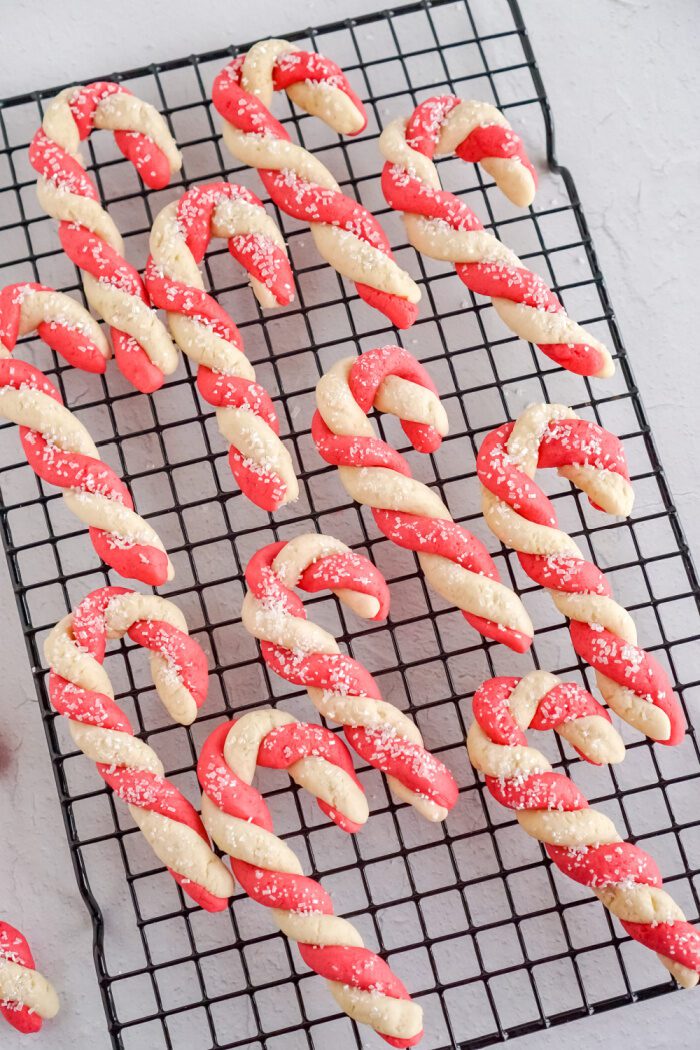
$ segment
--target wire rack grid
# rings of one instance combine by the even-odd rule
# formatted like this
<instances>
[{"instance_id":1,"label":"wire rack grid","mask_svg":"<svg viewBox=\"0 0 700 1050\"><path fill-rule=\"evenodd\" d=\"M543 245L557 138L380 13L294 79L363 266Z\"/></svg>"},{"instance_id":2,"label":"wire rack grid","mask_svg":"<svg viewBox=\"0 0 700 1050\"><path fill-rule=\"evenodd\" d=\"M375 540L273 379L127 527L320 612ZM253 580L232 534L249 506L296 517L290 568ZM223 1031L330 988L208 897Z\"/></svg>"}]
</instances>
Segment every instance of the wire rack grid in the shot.
<instances>
[{"instance_id":1,"label":"wire rack grid","mask_svg":"<svg viewBox=\"0 0 700 1050\"><path fill-rule=\"evenodd\" d=\"M313 252L309 230L279 214L298 278L296 303L265 320L222 245L205 261L208 284L238 322L259 377L276 398L284 439L294 451L301 480L301 500L270 519L235 492L211 410L199 402L187 360L156 395L137 395L110 364L105 377L83 376L41 350L35 357L97 440L101 455L126 477L140 509L162 535L176 566L176 579L162 591L176 600L211 659L210 698L192 729L169 725L154 699L142 656L129 643L115 646L105 662L120 701L182 790L196 802L195 756L207 732L225 716L274 701L307 720L314 715L303 693L270 676L239 620L243 566L261 544L317 528L368 552L391 582L393 609L387 625L357 625L332 599L314 598L310 613L376 674L385 697L409 711L460 782L461 800L443 827L429 825L390 800L378 774L361 770L373 816L355 839L332 827L297 789L269 772L259 778L279 830L373 946L381 950L426 1010L425 1050L481 1046L672 990L655 957L624 937L598 902L551 870L540 848L491 802L470 769L463 743L473 691L488 675L545 667L592 686L551 606L488 533L480 518L474 455L484 434L536 398L569 403L623 437L638 498L632 521L612 521L586 507L576 493L550 482L563 525L609 574L618 597L634 612L642 641L668 668L687 707L699 693L693 646L700 632L697 579L618 332L572 177L556 160L548 103L519 9L509 0L436 0L293 34L288 38L339 61L369 108L369 128L359 141L344 141L277 98L294 138L319 154L344 187L380 216L400 259L424 290L420 319L402 341L432 371L450 417L451 433L436 456L420 457L408 450L392 421L376 420L383 435L407 453L416 476L436 487L455 515L489 545L505 578L520 591L538 628L532 652L520 657L480 639L427 588L412 556L383 540L367 514L346 500L334 471L321 463L309 438L314 386L323 369L340 356L398 339ZM32 667L79 887L93 919L95 964L113 1046L120 1048L241 1047L270 1050L356 1048L374 1041L337 1013L324 988L257 907L238 893L227 914L211 916L191 906L151 854L48 705L41 643L53 623L107 576L55 491L46 490L21 458L13 426L0 429L1 531ZM551 282L572 314L616 350L617 376L595 386L561 371L505 331L487 302L474 300L447 266L416 257L380 194L377 138L382 124L440 90L490 100L506 112L543 171L537 203L526 215L509 206L477 169L452 159L439 162L443 183L467 199L487 225ZM692 728L680 749L652 748L622 726L629 753L620 769L588 769L556 740L537 741L558 768L566 769L628 837L656 855L671 891L691 918L699 914L700 823L691 798L700 778L700 756ZM255 173L238 169L224 153L208 99L213 76L243 46L110 75L162 109L184 153L182 181L159 193L145 191L106 135L88 142L90 167L136 265L146 261L148 229L158 209L192 183L230 177L260 191ZM79 276L60 251L53 223L39 212L26 150L52 88L1 103L0 265L2 281L39 280L81 295ZM19 350L34 360L34 342Z\"/></svg>"}]
</instances>

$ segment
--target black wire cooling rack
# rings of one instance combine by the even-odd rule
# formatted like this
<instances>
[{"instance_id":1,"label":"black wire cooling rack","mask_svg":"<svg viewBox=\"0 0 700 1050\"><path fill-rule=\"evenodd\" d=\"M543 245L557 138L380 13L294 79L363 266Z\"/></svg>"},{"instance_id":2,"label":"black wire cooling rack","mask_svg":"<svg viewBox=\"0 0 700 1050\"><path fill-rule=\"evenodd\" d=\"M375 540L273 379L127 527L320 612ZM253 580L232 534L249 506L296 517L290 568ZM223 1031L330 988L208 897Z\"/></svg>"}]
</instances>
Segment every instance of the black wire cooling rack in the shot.
<instances>
[{"instance_id":1,"label":"black wire cooling rack","mask_svg":"<svg viewBox=\"0 0 700 1050\"><path fill-rule=\"evenodd\" d=\"M610 521L553 481L562 524L607 572L619 597L635 614L642 643L667 665L686 705L697 695L698 582L616 325L572 176L556 162L550 109L517 4L498 0L434 1L291 34L290 39L338 60L369 107L369 128L359 141L341 141L317 121L286 109L292 136L320 154L343 186L381 216L400 261L419 279L423 292L420 320L401 339L425 363L437 382L451 420L451 436L433 458L408 452L413 468L492 549L505 578L520 590L538 628L534 650L524 657L484 643L426 588L412 556L386 543L366 514L347 502L334 471L321 463L309 437L315 380L338 356L398 339L313 252L308 230L278 214L295 264L298 300L265 320L222 245L206 260L208 283L239 323L259 377L276 397L284 438L295 453L303 494L272 521L233 490L225 454L211 411L199 402L187 360L161 391L148 397L133 392L111 364L105 377L85 376L40 352L36 358L95 437L103 457L122 473L171 553L178 575L166 592L181 605L213 668L209 700L192 730L168 724L153 696L142 655L128 645L115 646L106 663L121 702L181 788L196 802L195 756L204 736L224 716L273 701L307 719L313 712L303 693L270 676L239 622L243 565L259 545L311 529L325 530L370 553L392 582L393 613L387 626L352 623L332 599L315 599L312 613L376 674L386 698L409 710L459 780L462 798L444 826L434 827L390 800L376 772L362 770L373 816L355 840L337 830L279 773L260 777L278 827L374 948L378 946L426 1010L425 1049L481 1046L671 990L654 955L625 938L598 902L557 874L504 810L494 807L471 772L463 743L473 691L487 675L547 667L592 686L546 596L531 586L481 522L473 458L484 433L536 398L570 403L624 438L638 500L632 522ZM337 1012L325 989L256 906L237 893L229 913L211 916L190 905L150 852L48 705L41 645L48 629L87 592L109 579L54 489L47 492L21 458L15 428L4 426L0 436L3 539L38 693L78 885L93 918L95 963L113 1045L120 1048L243 1047L270 1050L349 1048L376 1042ZM594 386L559 370L531 348L508 335L486 300L474 301L449 267L416 257L380 195L379 127L440 90L493 101L506 112L543 171L537 203L526 215L509 206L476 168L451 159L440 162L444 185L465 196L484 221L551 282L573 315L616 350L617 378ZM103 197L126 239L126 255L139 266L146 260L148 228L159 208L193 182L232 177L261 192L256 173L237 169L219 144L218 121L208 102L212 79L236 48L111 75L165 112L184 155L183 181L160 193L146 193L108 136L94 135L86 148ZM615 770L587 768L552 739L539 742L631 839L650 849L687 916L697 918L700 827L693 799L700 779L700 756L692 729L679 749L652 748L623 727L629 748L625 763ZM37 279L80 295L79 276L60 251L54 225L37 206L26 148L54 88L7 100L0 107L2 181L0 240L2 283ZM378 421L388 440L402 443L397 429Z\"/></svg>"}]
</instances>

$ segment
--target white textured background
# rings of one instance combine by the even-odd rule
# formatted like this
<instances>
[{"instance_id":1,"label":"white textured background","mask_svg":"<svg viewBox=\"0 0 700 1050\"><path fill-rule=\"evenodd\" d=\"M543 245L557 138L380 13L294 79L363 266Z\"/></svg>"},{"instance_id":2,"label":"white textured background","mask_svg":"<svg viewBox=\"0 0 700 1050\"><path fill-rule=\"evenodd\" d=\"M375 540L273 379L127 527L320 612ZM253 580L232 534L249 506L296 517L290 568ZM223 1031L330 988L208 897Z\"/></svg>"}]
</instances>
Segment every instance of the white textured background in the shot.
<instances>
[{"instance_id":1,"label":"white textured background","mask_svg":"<svg viewBox=\"0 0 700 1050\"><path fill-rule=\"evenodd\" d=\"M555 116L559 157L574 173L616 312L673 492L696 560L700 563L700 468L697 454L699 377L697 311L700 283L700 254L697 250L697 189L700 182L700 21L697 0L589 0L565 4L553 0L522 0L522 6ZM92 964L88 916L76 888L14 602L3 559L0 565L0 627L4 641L2 720L0 742L0 910L28 934L36 954L63 994L64 1014L36 1043L59 1050L90 1046L92 1050L107 1050L109 1043ZM190 0L124 0L110 5L78 0L1 0L3 32L0 96L213 48L372 10L377 0L257 0L205 0L194 6ZM652 1050L697 1046L698 994L676 995L582 1021L515 1042L519 1050L550 1049L564 1042L573 1049L628 1044ZM21 1039L3 1025L0 1046L15 1047Z\"/></svg>"}]
</instances>

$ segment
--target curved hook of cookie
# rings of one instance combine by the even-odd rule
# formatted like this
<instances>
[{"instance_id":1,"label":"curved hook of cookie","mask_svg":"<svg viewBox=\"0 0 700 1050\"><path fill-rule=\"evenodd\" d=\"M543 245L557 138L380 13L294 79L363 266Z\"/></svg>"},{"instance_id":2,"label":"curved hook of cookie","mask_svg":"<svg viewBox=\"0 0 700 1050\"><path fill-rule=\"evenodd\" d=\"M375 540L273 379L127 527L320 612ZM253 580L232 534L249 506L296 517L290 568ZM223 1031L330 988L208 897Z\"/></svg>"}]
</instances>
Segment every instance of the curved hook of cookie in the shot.
<instances>
[{"instance_id":1,"label":"curved hook of cookie","mask_svg":"<svg viewBox=\"0 0 700 1050\"><path fill-rule=\"evenodd\" d=\"M301 863L285 841L275 835L270 809L252 783L257 765L275 765L278 758L286 765L285 750L288 746L292 760L288 768L291 775L316 795L323 811L349 831L364 817L365 810L358 807L363 796L356 782L347 751L327 730L298 724L291 716L269 710L250 713L216 728L204 744L197 767L202 792L202 817L217 847L230 856L234 876L251 898L270 910L271 917L286 936L296 942L304 963L325 979L338 1005L355 1021L371 1026L389 1045L399 1048L414 1046L422 1036L422 1009L412 1001L403 984L381 958L365 947L361 935L351 923L335 915L331 898L318 882L304 875ZM314 748L315 742L322 746L319 754Z\"/></svg>"},{"instance_id":2,"label":"curved hook of cookie","mask_svg":"<svg viewBox=\"0 0 700 1050\"><path fill-rule=\"evenodd\" d=\"M321 56L301 51L284 40L259 41L248 53L237 58L216 77L212 93L213 104L224 119L223 134L227 147L239 161L257 169L271 199L286 214L309 225L319 254L337 271L355 284L359 296L400 328L407 328L416 320L420 289L395 261L386 235L374 216L359 203L343 194L335 178L316 156L292 142L287 130L268 110L275 90L285 90L291 99L340 133L356 134L364 127L366 118L362 104L340 68Z\"/></svg>"},{"instance_id":3,"label":"curved hook of cookie","mask_svg":"<svg viewBox=\"0 0 700 1050\"><path fill-rule=\"evenodd\" d=\"M80 304L68 296L39 283L27 282L7 286L0 291L0 357L8 357L15 348L18 339L36 330L39 337L54 351L62 356L72 366L91 373L104 373L111 351L100 325Z\"/></svg>"},{"instance_id":4,"label":"curved hook of cookie","mask_svg":"<svg viewBox=\"0 0 700 1050\"><path fill-rule=\"evenodd\" d=\"M230 444L229 460L232 471L244 494L260 507L271 512L298 498L298 484L289 453L279 438L279 422L271 398L256 380L254 369L244 354L243 341L233 320L205 290L199 267L212 236L227 238L230 253L244 266L261 307L286 306L293 298L293 279L282 235L258 198L242 186L222 182L193 187L178 201L167 205L157 216L150 235L150 255L144 276L152 303L166 311L169 328L178 346L197 366L197 386L204 400L215 406L219 429Z\"/></svg>"},{"instance_id":5,"label":"curved hook of cookie","mask_svg":"<svg viewBox=\"0 0 700 1050\"><path fill-rule=\"evenodd\" d=\"M15 927L0 919L0 1013L10 1025L22 1034L36 1033L41 1030L44 1020L53 1018L59 1012L59 999L51 983L35 969L34 959L26 938Z\"/></svg>"},{"instance_id":6,"label":"curved hook of cookie","mask_svg":"<svg viewBox=\"0 0 700 1050\"><path fill-rule=\"evenodd\" d=\"M487 788L496 800L513 811L523 830L543 844L551 860L563 874L591 889L634 939L657 953L662 963L684 988L695 987L700 976L700 932L687 921L678 905L662 887L662 877L653 859L637 846L623 841L609 817L591 807L583 794L565 774L554 771L542 752L527 744L526 729L555 730L577 749L582 758L597 763L622 761L625 749L604 708L578 685L563 682L547 672L535 671L522 678L495 678L485 682L474 695L474 721L468 732L467 745L471 763L484 775Z\"/></svg>"},{"instance_id":7,"label":"curved hook of cookie","mask_svg":"<svg viewBox=\"0 0 700 1050\"><path fill-rule=\"evenodd\" d=\"M573 539L559 528L554 504L533 480L538 469L551 467L586 494L594 507L625 518L631 512L634 497L622 443L612 434L597 424L581 419L564 405L535 404L526 409L515 423L508 423L491 432L483 441L477 457L477 473L482 486L482 507L487 524L503 543L516 551L523 570L532 580L547 589L558 610L567 617L574 650L595 669L598 686L607 703L631 725L657 742L674 745L682 741L686 726L684 713L662 664L637 644L637 630L630 614L614 599L608 578L584 555Z\"/></svg>"},{"instance_id":8,"label":"curved hook of cookie","mask_svg":"<svg viewBox=\"0 0 700 1050\"><path fill-rule=\"evenodd\" d=\"M229 872L213 852L199 814L165 774L163 764L153 749L134 732L126 714L115 701L113 687L103 665L107 639L126 636L150 651L151 672L156 689L169 714L178 722L189 726L207 695L207 659L197 642L188 635L185 618L174 604L156 595L145 595L117 587L104 587L90 594L52 629L43 647L50 671L49 696L53 707L69 721L70 734L77 748L95 762L99 775L128 806L130 813L153 850L185 893L206 911L220 911L226 907L234 886Z\"/></svg>"},{"instance_id":9,"label":"curved hook of cookie","mask_svg":"<svg viewBox=\"0 0 700 1050\"><path fill-rule=\"evenodd\" d=\"M165 121L154 107L132 95L123 85L110 82L97 82L64 90L51 101L30 146L29 160L38 175L37 194L42 210L59 221L59 235L64 251L81 271L85 293L92 307L110 326L117 365L142 393L154 391L177 366L178 356L165 327L151 307L141 276L125 259L123 240L113 220L100 203L98 188L86 171L78 145L96 128L112 129L118 148L130 160L145 183L151 188L162 189L181 166L181 157Z\"/></svg>"},{"instance_id":10,"label":"curved hook of cookie","mask_svg":"<svg viewBox=\"0 0 700 1050\"><path fill-rule=\"evenodd\" d=\"M321 379L316 388L317 409L312 422L312 436L323 459L339 467L340 480L350 497L371 508L376 524L385 536L401 547L415 552L426 578L445 600L457 606L471 625L485 637L501 641L519 653L527 650L532 642L533 626L519 598L501 583L494 562L484 546L454 519L435 491L413 478L407 460L377 436L368 415L373 407L397 417L414 448L422 452L436 452L447 430L447 418L429 374L405 349L388 345L336 363Z\"/></svg>"}]
</instances>

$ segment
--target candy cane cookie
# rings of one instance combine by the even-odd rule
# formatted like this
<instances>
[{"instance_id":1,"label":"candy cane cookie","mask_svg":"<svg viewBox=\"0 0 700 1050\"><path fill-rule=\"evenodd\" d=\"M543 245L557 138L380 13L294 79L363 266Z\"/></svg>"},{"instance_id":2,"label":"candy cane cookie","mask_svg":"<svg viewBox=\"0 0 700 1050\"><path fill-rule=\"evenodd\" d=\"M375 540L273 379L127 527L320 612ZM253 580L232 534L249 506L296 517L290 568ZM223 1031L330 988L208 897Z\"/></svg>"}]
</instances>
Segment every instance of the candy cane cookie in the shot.
<instances>
[{"instance_id":1,"label":"candy cane cookie","mask_svg":"<svg viewBox=\"0 0 700 1050\"><path fill-rule=\"evenodd\" d=\"M696 986L700 973L700 931L687 922L681 908L662 887L662 877L653 859L636 845L623 841L610 818L589 805L588 800L566 775L554 771L544 755L526 742L525 729L555 730L570 742L584 759L596 763L620 761L625 754L622 742L610 723L606 712L591 695L573 683L565 683L544 671L533 671L524 678L494 678L484 683L476 692L473 703L474 721L468 732L467 747L471 763L484 775L487 788L496 801L513 810L523 830L542 843L551 860L563 874L591 889L631 937L657 953L661 962L685 989Z\"/></svg>"},{"instance_id":2,"label":"candy cane cookie","mask_svg":"<svg viewBox=\"0 0 700 1050\"><path fill-rule=\"evenodd\" d=\"M370 765L385 773L393 793L431 821L442 821L457 800L457 785L447 768L425 749L421 734L410 718L382 699L378 685L366 668L341 652L335 638L318 625L307 620L305 608L291 588L312 592L328 589L358 615L368 619L383 619L388 609L388 589L382 576L368 559L351 551L341 542L327 535L306 534L289 541L268 545L253 556L246 569L247 592L243 601L242 620L247 630L260 641L262 655L268 665L285 680L305 686L319 714L341 725L351 746Z\"/></svg>"},{"instance_id":3,"label":"candy cane cookie","mask_svg":"<svg viewBox=\"0 0 700 1050\"><path fill-rule=\"evenodd\" d=\"M230 444L229 463L241 490L257 505L271 512L298 497L298 485L289 453L279 439L279 422L269 394L255 380L255 371L244 354L242 338L233 320L205 290L199 267L212 236L227 238L230 252L246 268L255 295L264 308L289 304L293 297L293 279L282 236L256 196L241 186L220 182L191 188L179 201L167 205L156 218L150 235L150 257L143 277L153 305L166 310L169 328L178 346L198 366L197 385L204 400L215 406L219 428Z\"/></svg>"},{"instance_id":4,"label":"candy cane cookie","mask_svg":"<svg viewBox=\"0 0 700 1050\"><path fill-rule=\"evenodd\" d=\"M153 749L136 735L124 711L115 703L113 687L103 665L107 639L127 637L150 651L151 674L159 696L171 718L184 725L190 725L207 694L207 659L197 642L188 635L186 621L177 606L158 596L141 594L118 587L105 587L93 592L55 626L45 641L44 652L50 671L48 690L52 706L69 721L70 734L77 748L94 761L103 780L126 803L133 818L153 850L186 894L207 911L222 911L234 889L230 873L213 852L198 813L175 786L164 775L164 767Z\"/></svg>"},{"instance_id":5,"label":"candy cane cookie","mask_svg":"<svg viewBox=\"0 0 700 1050\"><path fill-rule=\"evenodd\" d=\"M386 963L365 946L359 932L347 920L335 915L331 898L318 882L304 875L300 861L285 842L275 835L271 814L262 796L252 785L257 765L285 768L296 781L317 797L320 808L344 830L352 830L366 815L364 797L354 775L350 758L341 741L327 730L297 723L292 717L271 709L252 712L217 728L203 745L197 770L202 791L202 818L215 844L230 856L233 874L249 897L266 907L282 932L296 943L305 965L328 981L329 989L342 1010L357 1022L371 1026L391 1046L399 1048L414 1046L422 1037L422 1011Z\"/></svg>"},{"instance_id":6,"label":"candy cane cookie","mask_svg":"<svg viewBox=\"0 0 700 1050\"><path fill-rule=\"evenodd\" d=\"M401 547L415 552L427 579L443 598L459 607L467 621L485 637L498 640L518 652L525 652L532 642L533 626L519 598L500 582L496 566L483 545L463 527L454 522L447 507L435 492L412 477L407 460L377 436L367 415L373 407L397 417L415 450L428 453L436 450L447 431L447 418L429 374L406 350L388 345L339 362L322 377L316 388L317 408L312 425L312 436L323 459L338 467L341 482L352 499L371 508L375 523L385 536Z\"/></svg>"},{"instance_id":7,"label":"candy cane cookie","mask_svg":"<svg viewBox=\"0 0 700 1050\"><path fill-rule=\"evenodd\" d=\"M534 404L517 419L498 428L485 437L477 456L477 472L483 488L482 510L490 528L503 543L516 551L523 570L533 581L547 588L558 610L568 618L572 643L577 654L595 669L598 687L610 707L632 726L659 743L679 744L685 733L685 717L665 671L651 654L638 647L636 629L630 614L613 599L611 585L602 572L584 556L572 538L560 529L553 504L533 480L538 468L553 467L588 497L594 508L625 517L631 512L634 497L621 441L600 426L578 417L571 409L561 405Z\"/></svg>"},{"instance_id":8,"label":"candy cane cookie","mask_svg":"<svg viewBox=\"0 0 700 1050\"><path fill-rule=\"evenodd\" d=\"M403 215L408 237L415 249L433 259L452 262L463 283L476 294L490 297L501 320L519 337L534 344L561 367L581 375L608 378L614 373L614 364L607 348L568 316L558 298L539 275L533 272L508 248L485 228L465 202L442 188L433 156L455 155L467 161L480 163L510 200L520 206L531 204L536 188L535 173L521 142L499 110L487 103L461 100L451 95L432 97L419 105L408 120L398 119L389 124L379 138L379 148L385 159L381 185L388 204Z\"/></svg>"},{"instance_id":9,"label":"candy cane cookie","mask_svg":"<svg viewBox=\"0 0 700 1050\"><path fill-rule=\"evenodd\" d=\"M124 259L124 244L117 227L100 202L98 188L86 171L78 145L96 128L112 130L118 148L133 165L148 188L163 189L181 166L181 157L164 119L153 106L133 96L122 84L97 82L88 85L68 88L57 95L46 108L41 128L36 132L29 150L30 163L38 174L37 193L42 210L59 221L59 237L64 251L81 271L85 293L91 306L110 326L116 361L120 368L142 392L154 391L177 366L178 356L165 327L152 308L139 273Z\"/></svg>"},{"instance_id":10,"label":"candy cane cookie","mask_svg":"<svg viewBox=\"0 0 700 1050\"><path fill-rule=\"evenodd\" d=\"M27 940L15 927L0 919L0 1013L10 1025L22 1034L36 1033L41 1030L44 1020L53 1018L59 1011L59 999L51 983L35 969L34 959Z\"/></svg>"},{"instance_id":11,"label":"candy cane cookie","mask_svg":"<svg viewBox=\"0 0 700 1050\"><path fill-rule=\"evenodd\" d=\"M82 306L67 296L40 285L12 285L0 292L0 417L18 424L23 450L30 466L42 480L62 489L63 498L70 511L89 528L90 538L97 555L124 577L157 586L173 578L174 570L161 540L153 528L134 511L132 498L124 482L101 459L93 440L79 419L64 406L60 392L37 367L11 357L17 338L35 329L40 337L72 363L89 371L102 371L109 350L99 325Z\"/></svg>"},{"instance_id":12,"label":"candy cane cookie","mask_svg":"<svg viewBox=\"0 0 700 1050\"><path fill-rule=\"evenodd\" d=\"M239 161L257 169L272 201L287 215L309 224L319 254L340 274L354 282L360 298L384 314L396 327L407 328L416 320L420 289L394 260L387 237L375 218L362 205L343 194L331 172L312 154L292 142L286 128L269 112L275 90L284 90L296 105L318 118L340 134L356 135L366 127L365 109L339 66L323 56L300 50L285 40L264 40L230 63L216 78L211 99L223 119L223 137L228 148Z\"/></svg>"}]
</instances>

